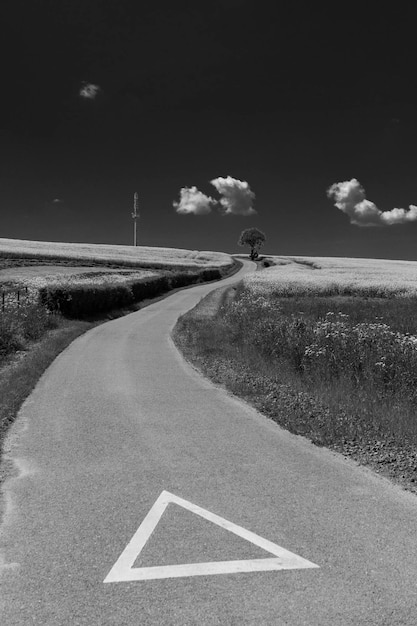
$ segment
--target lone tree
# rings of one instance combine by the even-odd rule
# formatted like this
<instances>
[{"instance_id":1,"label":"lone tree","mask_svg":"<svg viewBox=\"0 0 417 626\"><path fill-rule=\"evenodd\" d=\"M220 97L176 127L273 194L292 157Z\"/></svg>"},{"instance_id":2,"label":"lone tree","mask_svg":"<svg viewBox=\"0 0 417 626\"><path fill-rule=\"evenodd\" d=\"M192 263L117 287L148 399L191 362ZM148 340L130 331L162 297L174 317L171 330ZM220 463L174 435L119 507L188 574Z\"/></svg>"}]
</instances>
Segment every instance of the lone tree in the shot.
<instances>
[{"instance_id":1,"label":"lone tree","mask_svg":"<svg viewBox=\"0 0 417 626\"><path fill-rule=\"evenodd\" d=\"M238 243L241 246L248 245L251 247L250 258L251 260L255 260L258 256L258 249L262 246L266 239L265 234L257 228L252 227L247 229L243 230L240 236Z\"/></svg>"}]
</instances>

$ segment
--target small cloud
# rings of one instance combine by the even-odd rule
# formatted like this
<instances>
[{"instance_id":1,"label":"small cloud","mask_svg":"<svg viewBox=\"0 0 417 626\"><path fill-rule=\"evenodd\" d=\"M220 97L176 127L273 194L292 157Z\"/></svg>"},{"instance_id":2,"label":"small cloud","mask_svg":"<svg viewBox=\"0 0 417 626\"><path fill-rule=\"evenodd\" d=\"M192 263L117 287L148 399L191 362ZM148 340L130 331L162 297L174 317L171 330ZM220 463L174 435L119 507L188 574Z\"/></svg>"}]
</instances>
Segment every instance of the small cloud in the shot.
<instances>
[{"instance_id":1,"label":"small cloud","mask_svg":"<svg viewBox=\"0 0 417 626\"><path fill-rule=\"evenodd\" d=\"M174 201L173 205L177 213L182 214L189 214L202 215L210 213L212 209L212 205L216 204L216 201L212 198L206 195L197 189L195 185L191 187L183 187L180 191L180 198L179 202Z\"/></svg>"},{"instance_id":2,"label":"small cloud","mask_svg":"<svg viewBox=\"0 0 417 626\"><path fill-rule=\"evenodd\" d=\"M220 201L224 214L229 214L247 216L257 213L252 205L256 195L251 190L247 181L241 181L230 176L225 177L227 178L219 177L210 181L213 186L215 187L222 197Z\"/></svg>"},{"instance_id":3,"label":"small cloud","mask_svg":"<svg viewBox=\"0 0 417 626\"><path fill-rule=\"evenodd\" d=\"M80 96L87 99L95 99L101 90L100 86L92 83L84 82L83 81L83 85L80 90L79 93Z\"/></svg>"},{"instance_id":4,"label":"small cloud","mask_svg":"<svg viewBox=\"0 0 417 626\"><path fill-rule=\"evenodd\" d=\"M399 208L393 208L392 210L388 211L382 213L381 218L386 225L398 224L402 224L414 221L417 221L417 206L413 205L409 205L409 209Z\"/></svg>"},{"instance_id":5,"label":"small cloud","mask_svg":"<svg viewBox=\"0 0 417 626\"><path fill-rule=\"evenodd\" d=\"M417 221L417 206L410 204L409 209L397 208L383 212L372 202L366 199L365 191L357 179L353 178L349 181L335 183L328 188L327 192L327 196L335 201L335 206L348 215L352 224L363 227L376 226L386 226Z\"/></svg>"},{"instance_id":6,"label":"small cloud","mask_svg":"<svg viewBox=\"0 0 417 626\"><path fill-rule=\"evenodd\" d=\"M46 217L54 219L59 215L59 219L63 219L72 214L72 211L70 207L67 202L60 198L56 197L47 199L43 204L42 208Z\"/></svg>"}]
</instances>

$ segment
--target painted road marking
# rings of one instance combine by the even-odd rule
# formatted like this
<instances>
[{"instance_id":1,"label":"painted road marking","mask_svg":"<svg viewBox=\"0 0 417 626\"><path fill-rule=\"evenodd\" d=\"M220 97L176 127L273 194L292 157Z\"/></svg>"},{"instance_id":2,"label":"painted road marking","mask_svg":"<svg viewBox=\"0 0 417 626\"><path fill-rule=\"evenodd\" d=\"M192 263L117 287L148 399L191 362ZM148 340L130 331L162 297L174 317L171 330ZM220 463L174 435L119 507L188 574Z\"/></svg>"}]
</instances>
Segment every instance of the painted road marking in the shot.
<instances>
[{"instance_id":1,"label":"painted road marking","mask_svg":"<svg viewBox=\"0 0 417 626\"><path fill-rule=\"evenodd\" d=\"M261 571L271 571L289 569L318 568L319 566L263 538L256 534L171 493L163 491L154 504L103 582L106 583L135 581L192 576ZM174 503L229 531L274 555L273 558L185 564L134 568L133 565L150 537L169 503Z\"/></svg>"}]
</instances>

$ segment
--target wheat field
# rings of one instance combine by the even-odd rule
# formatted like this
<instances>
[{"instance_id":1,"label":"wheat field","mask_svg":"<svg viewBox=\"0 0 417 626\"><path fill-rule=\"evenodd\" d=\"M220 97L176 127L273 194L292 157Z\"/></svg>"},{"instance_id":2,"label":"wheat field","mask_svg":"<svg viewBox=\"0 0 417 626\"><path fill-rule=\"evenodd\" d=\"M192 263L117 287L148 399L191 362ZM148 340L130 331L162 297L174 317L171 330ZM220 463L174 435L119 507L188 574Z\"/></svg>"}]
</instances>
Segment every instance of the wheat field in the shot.
<instances>
[{"instance_id":1,"label":"wheat field","mask_svg":"<svg viewBox=\"0 0 417 626\"><path fill-rule=\"evenodd\" d=\"M193 269L207 267L225 268L231 265L233 261L230 255L221 252L201 251L172 248L139 246L135 247L131 246L56 242L46 242L0 238L0 260L7 258L71 261L90 263L113 264L142 268L151 267L156 268L167 267L177 267Z\"/></svg>"},{"instance_id":2,"label":"wheat field","mask_svg":"<svg viewBox=\"0 0 417 626\"><path fill-rule=\"evenodd\" d=\"M406 297L417 296L417 262L413 261L330 257L306 257L296 256L292 257L274 256L270 257L276 265L245 277L244 282L245 286L255 294L280 297L295 296L319 296L356 295L364 297L392 297L399 296Z\"/></svg>"}]
</instances>

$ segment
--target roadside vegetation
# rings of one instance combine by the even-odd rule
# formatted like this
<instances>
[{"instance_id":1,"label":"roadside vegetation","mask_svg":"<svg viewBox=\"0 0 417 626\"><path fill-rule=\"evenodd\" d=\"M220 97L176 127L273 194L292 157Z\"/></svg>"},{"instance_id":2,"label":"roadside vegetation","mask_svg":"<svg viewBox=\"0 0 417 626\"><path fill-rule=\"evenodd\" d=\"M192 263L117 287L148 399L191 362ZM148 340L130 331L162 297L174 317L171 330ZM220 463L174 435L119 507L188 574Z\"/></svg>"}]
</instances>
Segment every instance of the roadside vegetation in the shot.
<instances>
[{"instance_id":1,"label":"roadside vegetation","mask_svg":"<svg viewBox=\"0 0 417 626\"><path fill-rule=\"evenodd\" d=\"M273 258L278 265L246 277L234 292L230 289L223 294L215 313L204 315L205 301L180 319L174 331L174 339L187 357L215 381L222 383L235 394L244 398L289 431L309 437L314 443L341 451L399 481L417 491L417 298L417 263L369 261L346 259L308 259L294 258Z\"/></svg>"},{"instance_id":2,"label":"roadside vegetation","mask_svg":"<svg viewBox=\"0 0 417 626\"><path fill-rule=\"evenodd\" d=\"M3 441L8 429L15 419L22 404L29 395L44 372L58 355L75 339L98 323L74 320L69 320L57 315L48 316L45 321L45 314L43 308L39 307L37 311L32 310L30 317L36 319L38 326L39 333L34 339L32 333L26 335L23 328L18 329L14 324L13 335L9 337L9 343L4 345L0 357L0 452L2 448ZM0 465L0 483L3 473Z\"/></svg>"}]
</instances>

